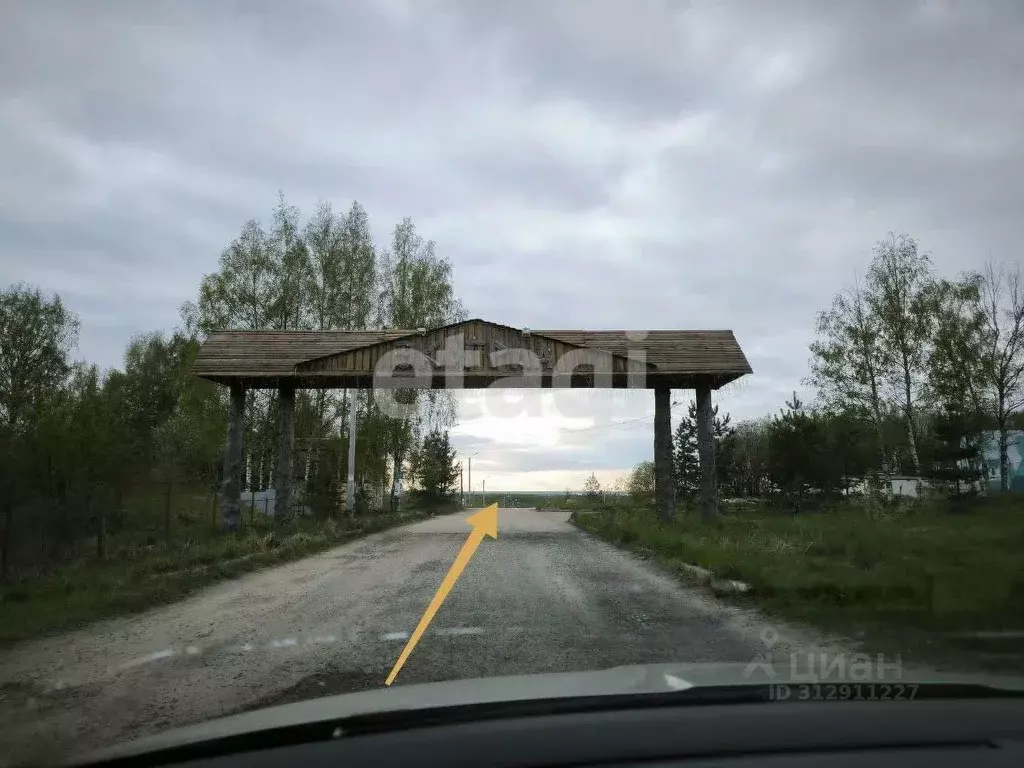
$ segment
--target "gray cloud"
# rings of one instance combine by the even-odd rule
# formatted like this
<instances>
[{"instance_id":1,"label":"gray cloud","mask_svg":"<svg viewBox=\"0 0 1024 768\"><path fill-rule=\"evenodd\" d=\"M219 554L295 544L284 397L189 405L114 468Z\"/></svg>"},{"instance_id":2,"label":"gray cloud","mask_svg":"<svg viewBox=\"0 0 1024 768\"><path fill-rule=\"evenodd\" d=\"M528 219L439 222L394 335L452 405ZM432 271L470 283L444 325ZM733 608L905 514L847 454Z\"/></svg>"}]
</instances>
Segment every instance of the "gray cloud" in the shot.
<instances>
[{"instance_id":1,"label":"gray cloud","mask_svg":"<svg viewBox=\"0 0 1024 768\"><path fill-rule=\"evenodd\" d=\"M727 327L735 330L756 375L721 392L722 405L744 418L775 410L803 377L815 313L867 263L873 242L892 228L913 232L947 275L994 258L1017 259L1024 164L1024 10L1014 0L894 2L887 0L762 2L390 0L362 4L321 1L21 2L0 10L0 281L26 280L61 293L84 320L79 355L113 366L131 333L174 325L177 312L247 217L268 218L279 188L305 212L321 197L344 209L356 197L366 206L379 241L406 214L454 261L457 289L472 314L529 327ZM511 468L623 467L650 453L649 433L598 442L563 425L548 448L512 450L495 435L458 437L498 451ZM642 414L648 403L642 392L620 410L597 412L605 422Z\"/></svg>"}]
</instances>

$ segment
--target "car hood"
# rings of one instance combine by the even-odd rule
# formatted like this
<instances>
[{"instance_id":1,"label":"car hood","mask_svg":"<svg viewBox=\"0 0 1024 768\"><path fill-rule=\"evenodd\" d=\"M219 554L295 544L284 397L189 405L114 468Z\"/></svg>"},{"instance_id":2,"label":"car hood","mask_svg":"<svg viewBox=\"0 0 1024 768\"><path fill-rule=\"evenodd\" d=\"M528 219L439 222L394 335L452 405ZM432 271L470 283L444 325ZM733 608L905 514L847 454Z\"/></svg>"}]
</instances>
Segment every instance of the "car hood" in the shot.
<instances>
[{"instance_id":1,"label":"car hood","mask_svg":"<svg viewBox=\"0 0 1024 768\"><path fill-rule=\"evenodd\" d=\"M1013 677L932 672L910 672L892 664L888 668L872 667L870 658L859 675L855 667L821 666L816 673L787 664L747 663L701 663L622 666L592 671L478 678L383 687L355 693L322 697L294 703L262 708L167 731L110 747L87 755L68 765L122 757L265 730L347 718L359 715L517 701L674 692L707 686L821 683L970 683L1024 691L1024 677Z\"/></svg>"}]
</instances>

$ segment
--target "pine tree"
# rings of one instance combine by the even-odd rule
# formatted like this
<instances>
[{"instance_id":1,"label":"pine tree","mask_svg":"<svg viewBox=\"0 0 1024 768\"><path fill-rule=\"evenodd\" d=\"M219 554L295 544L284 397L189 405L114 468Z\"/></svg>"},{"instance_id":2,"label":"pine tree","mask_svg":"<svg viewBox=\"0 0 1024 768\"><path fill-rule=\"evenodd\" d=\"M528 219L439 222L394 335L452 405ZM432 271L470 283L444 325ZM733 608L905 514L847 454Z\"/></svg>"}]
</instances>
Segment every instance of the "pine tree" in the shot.
<instances>
[{"instance_id":1,"label":"pine tree","mask_svg":"<svg viewBox=\"0 0 1024 768\"><path fill-rule=\"evenodd\" d=\"M434 430L425 435L414 464L417 470L420 488L418 493L427 504L436 504L451 500L455 495L460 471L456 461L456 451L450 442L447 431Z\"/></svg>"},{"instance_id":2,"label":"pine tree","mask_svg":"<svg viewBox=\"0 0 1024 768\"><path fill-rule=\"evenodd\" d=\"M700 467L697 436L697 409L695 401L690 401L687 414L678 426L673 439L673 474L677 498L687 500L695 498L700 488ZM730 414L720 418L717 404L713 409L713 432L716 448L716 467L721 481L724 468L726 476L730 465L731 445L729 439L734 431L730 425Z\"/></svg>"},{"instance_id":3,"label":"pine tree","mask_svg":"<svg viewBox=\"0 0 1024 768\"><path fill-rule=\"evenodd\" d=\"M820 422L815 415L807 410L794 392L792 400L786 403L786 409L774 418L770 428L769 479L787 502L798 508L800 501L815 484L815 479L821 477L821 467L825 446L820 434Z\"/></svg>"},{"instance_id":4,"label":"pine tree","mask_svg":"<svg viewBox=\"0 0 1024 768\"><path fill-rule=\"evenodd\" d=\"M928 474L933 478L948 484L952 499L971 493L975 483L983 477L979 448L975 438L978 433L977 424L961 409L947 407L935 417L933 424L936 445L933 454L933 468Z\"/></svg>"},{"instance_id":5,"label":"pine tree","mask_svg":"<svg viewBox=\"0 0 1024 768\"><path fill-rule=\"evenodd\" d=\"M677 499L686 500L694 498L699 488L700 476L699 462L697 450L697 434L696 407L695 403L691 402L687 416L683 418L678 426L673 439L673 473Z\"/></svg>"}]
</instances>

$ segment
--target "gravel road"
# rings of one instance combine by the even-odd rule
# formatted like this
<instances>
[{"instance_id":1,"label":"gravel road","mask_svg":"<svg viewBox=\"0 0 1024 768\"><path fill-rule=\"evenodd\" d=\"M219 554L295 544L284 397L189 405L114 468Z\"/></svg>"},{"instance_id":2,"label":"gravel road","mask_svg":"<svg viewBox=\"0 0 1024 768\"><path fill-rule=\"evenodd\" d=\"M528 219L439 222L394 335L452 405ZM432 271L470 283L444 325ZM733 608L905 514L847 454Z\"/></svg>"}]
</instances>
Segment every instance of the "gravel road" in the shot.
<instances>
[{"instance_id":1,"label":"gravel road","mask_svg":"<svg viewBox=\"0 0 1024 768\"><path fill-rule=\"evenodd\" d=\"M71 633L30 642L0 652L0 764L45 759L261 705L380 686L469 532L465 513L433 519L378 534L307 559L254 573L201 591L183 601L130 617L99 623ZM527 509L501 510L498 540L486 538L397 679L396 685L481 676L584 670L625 664L712 660L746 662L760 656L778 656L810 641L765 625L752 613L724 606L640 560L578 531L566 522L565 514Z\"/></svg>"}]
</instances>

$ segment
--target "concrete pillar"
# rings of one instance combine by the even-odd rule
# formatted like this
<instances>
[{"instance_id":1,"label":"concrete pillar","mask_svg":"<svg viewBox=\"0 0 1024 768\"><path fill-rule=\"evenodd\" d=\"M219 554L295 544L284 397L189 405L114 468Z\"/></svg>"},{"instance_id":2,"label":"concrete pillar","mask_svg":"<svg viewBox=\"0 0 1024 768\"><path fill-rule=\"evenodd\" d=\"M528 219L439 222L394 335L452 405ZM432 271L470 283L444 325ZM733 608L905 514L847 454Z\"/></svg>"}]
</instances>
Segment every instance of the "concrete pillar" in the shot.
<instances>
[{"instance_id":1,"label":"concrete pillar","mask_svg":"<svg viewBox=\"0 0 1024 768\"><path fill-rule=\"evenodd\" d=\"M223 530L233 532L240 528L240 503L242 476L243 430L246 396L245 388L239 383L231 383L230 388L230 395L221 497L221 526Z\"/></svg>"},{"instance_id":2,"label":"concrete pillar","mask_svg":"<svg viewBox=\"0 0 1024 768\"><path fill-rule=\"evenodd\" d=\"M282 522L289 520L292 515L292 504L291 493L294 470L293 463L295 391L291 384L282 384L279 388L279 404L280 430L277 461L275 497L275 520Z\"/></svg>"},{"instance_id":3,"label":"concrete pillar","mask_svg":"<svg viewBox=\"0 0 1024 768\"><path fill-rule=\"evenodd\" d=\"M663 522L671 522L674 518L674 503L672 457L671 408L671 390L667 387L658 387L654 389L655 405L654 434L655 490L656 509L658 516Z\"/></svg>"},{"instance_id":4,"label":"concrete pillar","mask_svg":"<svg viewBox=\"0 0 1024 768\"><path fill-rule=\"evenodd\" d=\"M706 381L700 381L696 389L698 451L700 468L700 495L702 520L709 523L718 519L718 491L713 418L714 420L710 383Z\"/></svg>"}]
</instances>

